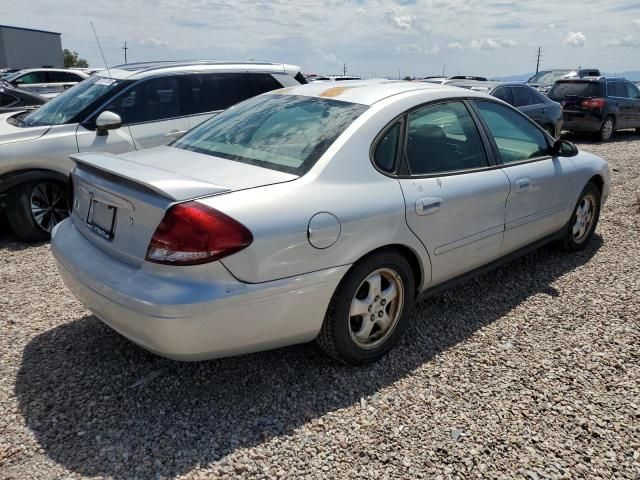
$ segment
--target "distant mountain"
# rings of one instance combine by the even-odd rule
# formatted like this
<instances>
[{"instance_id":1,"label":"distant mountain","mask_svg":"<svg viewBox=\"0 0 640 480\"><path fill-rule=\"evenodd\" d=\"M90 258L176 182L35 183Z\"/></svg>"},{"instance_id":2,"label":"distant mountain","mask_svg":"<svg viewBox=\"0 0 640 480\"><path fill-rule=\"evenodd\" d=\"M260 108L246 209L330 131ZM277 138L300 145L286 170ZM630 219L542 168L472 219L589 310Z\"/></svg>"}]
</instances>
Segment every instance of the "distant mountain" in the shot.
<instances>
[{"instance_id":1,"label":"distant mountain","mask_svg":"<svg viewBox=\"0 0 640 480\"><path fill-rule=\"evenodd\" d=\"M526 81L534 75L534 72L508 76L500 77L493 77L491 78L500 81L510 82L521 81ZM622 77L632 81L636 81L640 80L640 71L626 71L622 72L615 72L617 73L605 72L604 75L607 76L613 76Z\"/></svg>"}]
</instances>

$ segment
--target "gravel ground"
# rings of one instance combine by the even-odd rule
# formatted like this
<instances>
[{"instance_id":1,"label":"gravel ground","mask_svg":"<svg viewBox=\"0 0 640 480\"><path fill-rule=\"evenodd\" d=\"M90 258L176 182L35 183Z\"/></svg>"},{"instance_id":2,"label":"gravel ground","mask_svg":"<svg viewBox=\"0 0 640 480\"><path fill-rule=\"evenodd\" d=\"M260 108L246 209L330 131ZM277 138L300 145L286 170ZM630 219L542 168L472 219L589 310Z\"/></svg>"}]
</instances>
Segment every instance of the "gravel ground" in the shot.
<instances>
[{"instance_id":1,"label":"gravel ground","mask_svg":"<svg viewBox=\"0 0 640 480\"><path fill-rule=\"evenodd\" d=\"M640 142L640 137L628 133L608 145L588 144L578 137L581 147L608 158L613 169L614 188L590 248L573 256L544 249L421 304L400 347L374 366L355 369L336 365L322 355L313 344L235 358L188 364L169 361L145 352L101 324L69 294L58 277L48 245L22 245L5 232L0 237L0 479L13 478L249 478L640 478Z\"/></svg>"}]
</instances>

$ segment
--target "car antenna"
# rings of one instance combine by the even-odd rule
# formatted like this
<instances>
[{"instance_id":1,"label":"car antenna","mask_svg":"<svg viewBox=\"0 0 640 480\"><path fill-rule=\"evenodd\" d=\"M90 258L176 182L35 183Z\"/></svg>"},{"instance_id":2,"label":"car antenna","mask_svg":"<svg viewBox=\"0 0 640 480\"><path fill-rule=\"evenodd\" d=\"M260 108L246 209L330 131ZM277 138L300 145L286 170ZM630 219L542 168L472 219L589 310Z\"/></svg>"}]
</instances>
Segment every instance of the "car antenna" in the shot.
<instances>
[{"instance_id":1,"label":"car antenna","mask_svg":"<svg viewBox=\"0 0 640 480\"><path fill-rule=\"evenodd\" d=\"M90 22L91 27L92 29L97 43L103 60L105 64L105 66L110 78L112 78L111 75L108 64L107 63L102 49L97 35L96 31L92 22Z\"/></svg>"}]
</instances>

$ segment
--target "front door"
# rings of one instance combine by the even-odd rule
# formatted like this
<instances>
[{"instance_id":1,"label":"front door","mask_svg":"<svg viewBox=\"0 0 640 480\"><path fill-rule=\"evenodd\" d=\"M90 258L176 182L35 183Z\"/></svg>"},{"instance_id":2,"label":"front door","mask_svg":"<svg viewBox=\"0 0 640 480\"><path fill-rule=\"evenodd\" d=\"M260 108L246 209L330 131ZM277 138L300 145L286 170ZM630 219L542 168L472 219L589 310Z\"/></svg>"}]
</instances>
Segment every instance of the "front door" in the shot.
<instances>
[{"instance_id":1,"label":"front door","mask_svg":"<svg viewBox=\"0 0 640 480\"><path fill-rule=\"evenodd\" d=\"M503 254L516 250L557 231L567 222L571 214L571 193L575 189L566 183L572 181L573 163L571 159L562 157L554 158L550 155L551 147L542 131L527 118L515 111L495 102L481 100L474 102L494 141L511 187L506 204L504 237L502 249Z\"/></svg>"},{"instance_id":2,"label":"front door","mask_svg":"<svg viewBox=\"0 0 640 480\"><path fill-rule=\"evenodd\" d=\"M409 173L399 180L406 201L406 219L410 228L420 239L429 253L432 265L432 285L440 283L494 260L499 255L504 227L505 204L509 191L509 182L501 169L491 168L483 140L472 117L464 103L459 100L425 107L408 114L405 156Z\"/></svg>"}]
</instances>

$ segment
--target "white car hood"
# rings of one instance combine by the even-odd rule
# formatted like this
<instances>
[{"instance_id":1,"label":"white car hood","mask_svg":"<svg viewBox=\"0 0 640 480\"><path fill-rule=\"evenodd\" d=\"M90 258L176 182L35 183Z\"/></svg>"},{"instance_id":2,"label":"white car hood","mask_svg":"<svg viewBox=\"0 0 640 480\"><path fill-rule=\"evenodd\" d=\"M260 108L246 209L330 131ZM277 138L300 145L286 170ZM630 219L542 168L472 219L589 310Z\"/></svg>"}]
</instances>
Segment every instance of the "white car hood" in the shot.
<instances>
[{"instance_id":1,"label":"white car hood","mask_svg":"<svg viewBox=\"0 0 640 480\"><path fill-rule=\"evenodd\" d=\"M45 134L50 128L50 126L27 127L23 128L12 125L7 122L9 118L22 112L8 112L10 113L0 114L0 144L4 144L32 140L38 138Z\"/></svg>"}]
</instances>

